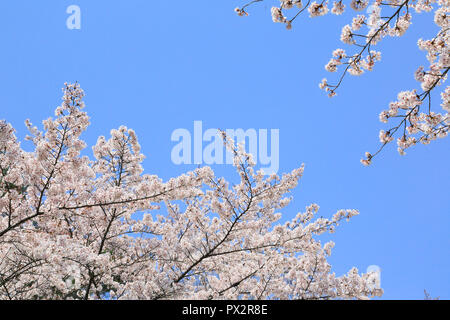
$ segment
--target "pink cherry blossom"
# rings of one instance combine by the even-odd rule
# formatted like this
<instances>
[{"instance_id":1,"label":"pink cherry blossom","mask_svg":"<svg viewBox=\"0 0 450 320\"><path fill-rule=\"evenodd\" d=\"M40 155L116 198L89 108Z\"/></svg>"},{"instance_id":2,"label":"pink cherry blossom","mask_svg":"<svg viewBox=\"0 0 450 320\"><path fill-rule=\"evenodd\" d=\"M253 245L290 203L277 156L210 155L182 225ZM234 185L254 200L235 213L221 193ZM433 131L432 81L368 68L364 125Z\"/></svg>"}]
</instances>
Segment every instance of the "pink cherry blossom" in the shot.
<instances>
[{"instance_id":1,"label":"pink cherry blossom","mask_svg":"<svg viewBox=\"0 0 450 320\"><path fill-rule=\"evenodd\" d=\"M394 135L398 135L398 150L401 155L405 154L404 150L418 143L427 144L436 139L446 137L450 129L449 102L449 85L441 91L442 104L442 112L432 111L431 98L431 93L444 84L447 79L450 66L450 2L446 0L389 0L385 1L377 0L351 0L349 6L358 13L349 24L342 26L340 40L346 45L350 46L354 52L348 49L340 49L344 54L336 55L336 50L325 66L326 71L334 73L342 72L334 84L326 79L318 85L331 97L336 96L336 92L343 83L347 75L360 76L366 71L372 71L381 59L381 52L373 50L374 46L387 37L401 37L406 33L412 23L413 15L427 12L434 11L434 23L438 28L436 36L427 40L419 39L417 43L420 50L426 51L429 67L419 66L413 77L420 83L421 93L414 89L410 89L400 92L398 100L390 103L389 109L379 113L379 120L384 123L395 123L386 131L387 135L382 137L380 148L368 158L363 159L362 163L366 165L370 164L372 159L383 149L385 145L394 140ZM272 7L272 15L275 22L285 23L288 29L293 28L293 23L304 10L308 10L311 18L326 15L329 11L327 1L313 2L309 1L303 6L297 8L293 5L294 1L272 0L274 2L280 2L280 7ZM345 6L342 1L334 1L330 12L340 16L345 10ZM244 7L263 1L263 0L248 2ZM404 98L406 94L412 97L414 101Z\"/></svg>"},{"instance_id":2,"label":"pink cherry blossom","mask_svg":"<svg viewBox=\"0 0 450 320\"><path fill-rule=\"evenodd\" d=\"M303 166L281 176L274 174L266 177L261 170L255 171L251 156L222 132L227 147L233 152L238 181L235 185L215 175L211 168L203 167L165 181L155 175L144 173L142 162L144 158L135 131L124 126L111 130L110 137L99 137L92 149L92 158L81 153L87 147L80 137L89 125L89 117L84 110L83 91L77 83L65 85L62 104L56 108L55 117L44 120L42 131L27 121L30 134L28 138L34 145L34 151L28 152L22 149L10 124L0 121L0 299L315 299L363 299L382 294L382 289L372 289L370 274L362 274L355 268L338 278L332 271L327 259L334 246L333 241L323 244L316 238L326 232L332 233L341 222L360 213L354 209L340 210L329 218L317 217L318 205L312 204L288 222L280 223L281 212L291 201L290 192L296 187L303 172Z\"/></svg>"}]
</instances>

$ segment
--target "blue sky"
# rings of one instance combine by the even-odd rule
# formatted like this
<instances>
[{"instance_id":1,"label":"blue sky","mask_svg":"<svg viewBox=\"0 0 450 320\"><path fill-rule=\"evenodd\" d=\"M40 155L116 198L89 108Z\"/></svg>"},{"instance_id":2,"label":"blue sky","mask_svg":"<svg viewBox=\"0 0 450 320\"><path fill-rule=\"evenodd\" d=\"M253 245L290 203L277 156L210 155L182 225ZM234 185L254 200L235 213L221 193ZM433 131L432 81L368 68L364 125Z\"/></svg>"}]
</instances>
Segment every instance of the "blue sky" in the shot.
<instances>
[{"instance_id":1,"label":"blue sky","mask_svg":"<svg viewBox=\"0 0 450 320\"><path fill-rule=\"evenodd\" d=\"M79 81L86 92L87 109L92 123L84 137L91 146L99 135L108 135L110 130L123 124L136 130L146 158L144 165L147 173L155 173L166 179L191 169L195 165L174 165L171 160L171 133L179 127L193 131L193 121L202 120L204 128L280 129L280 173L289 171L305 162L305 174L293 195L295 200L283 213L289 219L311 202L321 205L320 215L329 216L341 208L357 208L361 214L341 226L331 238L337 243L330 260L336 273L342 275L354 265L364 272L369 265L380 265L384 299L422 299L424 288L434 296L450 299L450 203L448 183L450 176L448 164L450 140L446 139L410 149L405 157L398 156L395 145L388 146L371 167L363 167L359 161L365 151L375 151L379 145L377 132L385 126L378 121L378 115L400 91L418 87L412 75L419 64L426 64L425 54L416 45L418 37L431 38L436 32L432 14L415 15L412 26L403 38L387 39L377 49L382 50L382 60L373 71L358 78L347 78L337 97L330 99L317 87L323 77L334 78L323 69L335 48L346 48L339 40L341 26L350 22L354 13L310 19L305 15L299 17L291 31L270 21L270 0L251 9L248 18L237 17L233 10L241 1L215 1L75 0L43 1L20 0L0 2L0 33L2 41L0 83L0 117L13 124L22 138L27 132L22 122L28 117L36 124L49 117L60 102L61 88L65 82ZM81 7L82 30L68 30L66 8L73 3ZM216 174L235 179L227 165L215 165ZM433 99L438 110L438 98Z\"/></svg>"}]
</instances>

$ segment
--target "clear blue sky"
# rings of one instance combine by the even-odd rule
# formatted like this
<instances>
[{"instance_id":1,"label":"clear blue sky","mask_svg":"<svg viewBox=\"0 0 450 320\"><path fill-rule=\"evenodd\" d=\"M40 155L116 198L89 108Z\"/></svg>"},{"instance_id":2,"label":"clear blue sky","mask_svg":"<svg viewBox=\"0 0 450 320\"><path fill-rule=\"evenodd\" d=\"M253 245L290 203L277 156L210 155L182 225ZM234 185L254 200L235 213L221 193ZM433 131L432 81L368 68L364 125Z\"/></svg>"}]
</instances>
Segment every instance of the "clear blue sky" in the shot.
<instances>
[{"instance_id":1,"label":"clear blue sky","mask_svg":"<svg viewBox=\"0 0 450 320\"><path fill-rule=\"evenodd\" d=\"M226 1L70 0L46 1L19 0L0 2L0 33L2 41L0 83L0 117L12 123L18 130L18 137L24 137L26 131L23 121L29 117L35 124L52 115L54 108L59 104L63 82L79 81L86 92L87 109L92 123L84 138L91 146L99 135L108 135L110 129L123 124L136 130L146 158L144 165L148 173L156 173L165 179L191 169L190 165L176 165L171 162L171 132L178 127L192 130L194 120L202 120L204 128L280 128L280 172L289 171L303 163L307 164L305 174L294 194L295 201L283 212L287 219L313 201L321 206L320 215L329 216L342 207L359 209L361 214L340 226L332 238L337 243L330 261L338 275L355 266L364 272L369 265L379 265L382 270L381 284L385 291L384 299L422 299L424 288L434 296L450 299L450 223L449 172L450 138L409 149L406 157L399 156L394 145L386 148L370 168L364 167L358 162L365 151L374 151L378 146L378 130L385 127L378 120L378 115L399 91L418 87L412 75L418 65L426 63L425 56L416 46L417 37L431 38L435 33L432 14L416 15L411 28L404 37L386 40L382 46L382 61L373 72L356 79L348 78L335 99L329 99L317 86L324 76L331 78L323 68L335 48L344 46L339 40L340 28L351 21L351 15L316 18L300 17L291 31L271 22L269 1L253 8L249 17L240 19L232 10L242 1ZM79 5L82 11L82 30L68 30L66 8L72 4ZM215 165L213 169L229 178L233 177L225 165Z\"/></svg>"}]
</instances>

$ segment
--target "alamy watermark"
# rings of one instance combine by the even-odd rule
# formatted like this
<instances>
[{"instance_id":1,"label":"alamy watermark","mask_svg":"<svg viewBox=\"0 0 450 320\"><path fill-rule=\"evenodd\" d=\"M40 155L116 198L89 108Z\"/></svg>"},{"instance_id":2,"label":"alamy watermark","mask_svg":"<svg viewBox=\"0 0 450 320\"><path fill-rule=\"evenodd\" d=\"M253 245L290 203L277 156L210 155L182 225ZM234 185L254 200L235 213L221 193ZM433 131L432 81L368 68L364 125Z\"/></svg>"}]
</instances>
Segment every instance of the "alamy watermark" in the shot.
<instances>
[{"instance_id":1,"label":"alamy watermark","mask_svg":"<svg viewBox=\"0 0 450 320\"><path fill-rule=\"evenodd\" d=\"M222 137L219 133L218 129L211 128L204 131L202 121L194 121L193 127L193 131L183 128L179 128L173 131L171 137L171 141L178 142L172 149L171 154L171 159L173 163L177 165L184 164L204 164L208 165L217 164L233 164L233 154L225 148ZM251 128L244 131L244 129L227 129L223 130L229 138L233 139L237 143L244 143L245 149L248 153L251 153L256 164L267 174L277 173L279 169L279 129L270 129L270 138L268 129L255 129ZM270 151L269 148L269 137L270 139Z\"/></svg>"},{"instance_id":2,"label":"alamy watermark","mask_svg":"<svg viewBox=\"0 0 450 320\"><path fill-rule=\"evenodd\" d=\"M81 28L81 10L79 6L77 5L71 5L66 9L66 13L70 15L67 19L66 21L66 25L69 30L73 30L75 29L80 30Z\"/></svg>"}]
</instances>

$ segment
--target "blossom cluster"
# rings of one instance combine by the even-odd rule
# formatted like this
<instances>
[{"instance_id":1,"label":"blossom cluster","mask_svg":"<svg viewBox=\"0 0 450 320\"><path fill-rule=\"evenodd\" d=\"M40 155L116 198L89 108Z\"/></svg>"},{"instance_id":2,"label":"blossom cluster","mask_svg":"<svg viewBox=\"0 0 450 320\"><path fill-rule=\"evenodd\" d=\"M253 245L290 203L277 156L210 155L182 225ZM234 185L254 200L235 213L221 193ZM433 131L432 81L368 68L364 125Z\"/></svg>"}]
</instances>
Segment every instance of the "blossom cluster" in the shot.
<instances>
[{"instance_id":1,"label":"blossom cluster","mask_svg":"<svg viewBox=\"0 0 450 320\"><path fill-rule=\"evenodd\" d=\"M397 101L391 103L388 110L381 112L380 120L385 123L392 119L399 120L396 125L388 130L383 130L379 133L381 145L380 149L372 154L367 152L365 158L360 161L365 165L369 165L375 155L379 153L384 146L395 139L393 134L399 134L397 141L399 154L405 154L405 149L419 142L425 144L433 140L447 136L450 125L448 109L449 99L449 86L445 88L441 94L443 112L431 111L431 91L445 82L450 66L450 52L449 48L450 30L450 1L446 0L372 0L350 0L349 7L358 13L349 24L344 25L341 32L340 39L344 44L356 49L353 53L346 53L350 50L338 49L334 50L331 58L324 68L329 72L337 72L340 68L344 69L335 84L331 84L325 77L318 86L325 91L329 97L333 97L347 74L357 76L374 69L375 63L381 60L381 52L373 50L374 46L387 37L399 37L404 35L409 28L412 22L413 13L429 12L434 11L434 22L439 29L436 36L432 39L428 40L419 39L417 44L420 49L427 52L427 58L430 64L428 68L420 66L415 73L415 79L420 82L422 91L418 94L417 89L400 92ZM332 5L327 1L314 2L308 1L305 5L300 1L278 0L279 6L273 6L271 10L273 22L284 23L288 29L292 29L292 22L305 10L309 11L310 17L324 16L330 12L336 15L341 15L346 7L342 0L334 1ZM297 10L292 18L288 18L288 12L293 9ZM418 97L412 100L406 96Z\"/></svg>"},{"instance_id":2,"label":"blossom cluster","mask_svg":"<svg viewBox=\"0 0 450 320\"><path fill-rule=\"evenodd\" d=\"M211 168L203 167L166 181L155 175L145 174L142 165L144 157L135 132L125 126L112 130L109 138L101 136L93 147L93 158L81 154L87 145L79 138L89 125L89 117L84 110L83 91L78 84L66 84L62 104L55 111L55 117L43 121L43 131L27 122L34 151L28 152L22 149L11 125L0 121L0 299L301 299L368 298L383 292L371 286L371 274L360 274L355 267L340 278L333 273L327 259L334 245L333 241L323 244L316 237L326 232L333 233L341 221L359 214L356 210L340 210L330 218L317 217L319 206L312 204L290 221L281 224L281 210L291 202L290 192L296 187L303 172L303 166L281 176L274 174L267 176L260 170L256 171L254 162L242 145L237 146L224 135L225 142L234 155L234 165L238 176L237 183L232 184L214 174Z\"/></svg>"}]
</instances>

